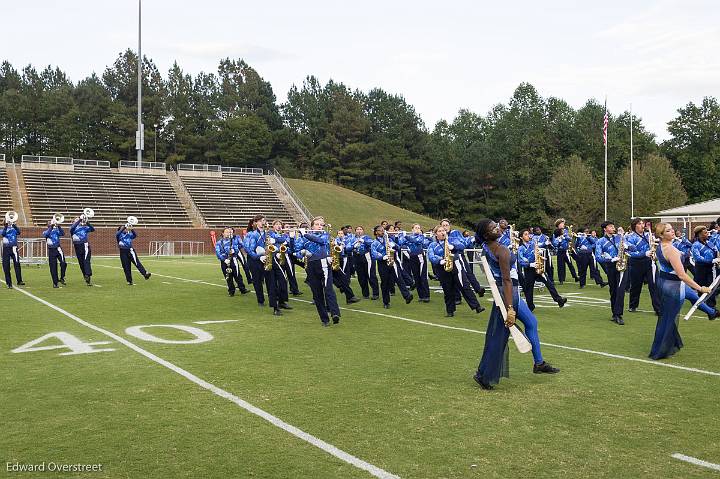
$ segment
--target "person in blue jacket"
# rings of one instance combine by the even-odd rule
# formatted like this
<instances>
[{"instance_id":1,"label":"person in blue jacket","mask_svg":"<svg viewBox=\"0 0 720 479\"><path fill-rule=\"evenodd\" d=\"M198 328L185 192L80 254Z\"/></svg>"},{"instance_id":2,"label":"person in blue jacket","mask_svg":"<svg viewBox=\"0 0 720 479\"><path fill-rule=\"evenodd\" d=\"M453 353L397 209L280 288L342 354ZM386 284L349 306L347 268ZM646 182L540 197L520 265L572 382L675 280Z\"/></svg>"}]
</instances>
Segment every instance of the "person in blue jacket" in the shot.
<instances>
[{"instance_id":1,"label":"person in blue jacket","mask_svg":"<svg viewBox=\"0 0 720 479\"><path fill-rule=\"evenodd\" d=\"M595 248L595 256L597 261L601 266L605 272L608 279L612 314L612 321L620 325L624 325L623 315L624 307L625 293L627 281L627 271L618 271L616 264L620 257L619 252L621 243L624 239L622 234L616 234L615 224L611 221L606 221L601 224L604 234L597 242ZM627 256L629 248L625 244L625 253Z\"/></svg>"},{"instance_id":2,"label":"person in blue jacket","mask_svg":"<svg viewBox=\"0 0 720 479\"><path fill-rule=\"evenodd\" d=\"M366 235L362 226L356 226L355 233L353 241L347 243L351 250L354 267L361 290L363 298L368 299L372 289L372 300L379 300L379 286L376 271L376 265L371 256L371 247L373 239Z\"/></svg>"},{"instance_id":3,"label":"person in blue jacket","mask_svg":"<svg viewBox=\"0 0 720 479\"><path fill-rule=\"evenodd\" d=\"M473 265L468 263L467 257L464 253L465 248L475 248L475 236L471 236L466 238L463 236L462 232L456 229L452 229L449 220L446 218L441 220L440 224L447 232L449 238L457 238L463 241L462 253L458 257L462 263L463 269L475 293L480 297L484 296L485 292L485 288L480 285L473 270Z\"/></svg>"},{"instance_id":4,"label":"person in blue jacket","mask_svg":"<svg viewBox=\"0 0 720 479\"><path fill-rule=\"evenodd\" d=\"M579 281L574 266L570 257L570 250L572 239L567 228L565 226L565 219L561 218L555 221L556 228L553 235L553 245L557 252L558 283L562 285L565 281L566 277L566 265L569 270L571 275L576 282Z\"/></svg>"},{"instance_id":5,"label":"person in blue jacket","mask_svg":"<svg viewBox=\"0 0 720 479\"><path fill-rule=\"evenodd\" d=\"M695 264L695 281L701 286L710 286L715 278L716 272L716 265L720 264L720 260L717 248L709 240L709 233L707 227L703 226L697 226L694 230L694 241L691 248L691 254ZM706 304L710 307L715 308L717 291L706 300Z\"/></svg>"},{"instance_id":6,"label":"person in blue jacket","mask_svg":"<svg viewBox=\"0 0 720 479\"><path fill-rule=\"evenodd\" d=\"M404 241L407 252L407 263L409 263L409 268L412 274L418 295L418 301L426 303L430 301L430 292L427 273L427 259L425 254L426 242L427 239L423 233L421 226L417 223L412 225L412 233L404 235Z\"/></svg>"},{"instance_id":7,"label":"person in blue jacket","mask_svg":"<svg viewBox=\"0 0 720 479\"><path fill-rule=\"evenodd\" d=\"M275 240L267 229L267 224L264 215L258 214L251 219L247 227L247 232L244 238L244 246L248 256L248 260L254 281L253 284L259 306L263 307L265 303L263 285L267 288L269 304L273 309L273 315L282 316L281 308L292 309L287 303L281 304L278 298L274 271L276 264L274 255L269 255L266 249L266 245L275 245ZM267 262L272 262L270 269L266 269Z\"/></svg>"},{"instance_id":8,"label":"person in blue jacket","mask_svg":"<svg viewBox=\"0 0 720 479\"><path fill-rule=\"evenodd\" d=\"M253 284L253 280L251 272L247 261L247 257L244 246L243 242L243 238L235 233L235 228L231 227L230 228L235 248L237 252L236 257L237 261L244 271L246 280L248 285ZM238 267L238 275L240 275L240 270Z\"/></svg>"},{"instance_id":9,"label":"person in blue jacket","mask_svg":"<svg viewBox=\"0 0 720 479\"><path fill-rule=\"evenodd\" d=\"M652 231L645 231L645 222L640 218L634 218L631 222L631 231L626 237L627 244L633 246L633 251L630 251L628 261L630 288L629 301L629 312L635 312L639 306L640 297L642 290L643 284L647 282L653 308L657 316L660 314L660 298L655 286L655 271L656 267L651 256L651 244L654 240Z\"/></svg>"},{"instance_id":10,"label":"person in blue jacket","mask_svg":"<svg viewBox=\"0 0 720 479\"><path fill-rule=\"evenodd\" d=\"M65 275L67 267L67 263L60 242L60 238L64 235L64 231L54 218L48 224L47 230L43 232L43 236L46 240L47 246L49 266L51 277L53 284L53 288L59 288L58 283L66 284L65 279ZM58 262L60 265L60 274L58 277Z\"/></svg>"},{"instance_id":11,"label":"person in blue jacket","mask_svg":"<svg viewBox=\"0 0 720 479\"><path fill-rule=\"evenodd\" d=\"M413 296L408 289L397 265L397 259L393 260L393 255L397 255L399 248L389 237L382 226L378 225L373 230L376 238L371 245L371 255L373 260L377 262L377 268L379 272L383 304L384 308L388 309L390 306L390 291L392 286L396 284L405 300L406 304L413 300Z\"/></svg>"},{"instance_id":12,"label":"person in blue jacket","mask_svg":"<svg viewBox=\"0 0 720 479\"><path fill-rule=\"evenodd\" d=\"M147 272L140 260L132 244L137 235L133 226L128 223L119 227L116 232L116 239L118 244L120 257L122 266L125 276L128 285L133 285L132 273L131 268L131 263L135 266L143 277L147 280L151 277L151 273Z\"/></svg>"},{"instance_id":13,"label":"person in blue jacket","mask_svg":"<svg viewBox=\"0 0 720 479\"><path fill-rule=\"evenodd\" d=\"M70 228L70 232L77 260L87 286L92 286L91 280L92 274L91 259L92 255L88 237L90 233L94 232L95 228L90 224L87 217L84 214L79 217L76 217Z\"/></svg>"},{"instance_id":14,"label":"person in blue jacket","mask_svg":"<svg viewBox=\"0 0 720 479\"><path fill-rule=\"evenodd\" d=\"M543 283L554 301L562 308L568 300L558 293L552 280L548 279L544 271L542 275L537 273L537 263L535 255L535 242L531 235L529 230L525 229L520 232L522 243L518 250L518 262L520 266L524 271L522 276L518 275L519 282L523 280L522 287L529 310L533 312L535 308L534 299L534 286L536 281ZM538 246L538 252L542 255L544 250Z\"/></svg>"},{"instance_id":15,"label":"person in blue jacket","mask_svg":"<svg viewBox=\"0 0 720 479\"><path fill-rule=\"evenodd\" d=\"M325 229L325 221L323 217L319 216L312 219L311 224L311 230L300 229L303 241L298 242L300 249L296 255L304 258L308 284L313 294L313 301L315 305L323 327L329 326L331 318L333 324L339 324L341 315L333 286L333 276L332 261L330 255L330 235Z\"/></svg>"},{"instance_id":16,"label":"person in blue jacket","mask_svg":"<svg viewBox=\"0 0 720 479\"><path fill-rule=\"evenodd\" d=\"M18 226L14 223L4 222L3 228L0 231L0 237L2 237L2 264L5 277L5 281L8 288L12 290L13 286L10 270L10 261L12 258L16 280L18 285L26 285L22 278L22 274L18 250L18 243L17 239L21 232Z\"/></svg>"},{"instance_id":17,"label":"person in blue jacket","mask_svg":"<svg viewBox=\"0 0 720 479\"><path fill-rule=\"evenodd\" d=\"M215 248L216 256L220 262L220 267L228 286L228 293L231 297L235 295L236 288L235 285L236 283L242 295L248 293L239 270L238 256L242 255L237 245L231 228L224 228L223 235L216 243Z\"/></svg>"}]
</instances>

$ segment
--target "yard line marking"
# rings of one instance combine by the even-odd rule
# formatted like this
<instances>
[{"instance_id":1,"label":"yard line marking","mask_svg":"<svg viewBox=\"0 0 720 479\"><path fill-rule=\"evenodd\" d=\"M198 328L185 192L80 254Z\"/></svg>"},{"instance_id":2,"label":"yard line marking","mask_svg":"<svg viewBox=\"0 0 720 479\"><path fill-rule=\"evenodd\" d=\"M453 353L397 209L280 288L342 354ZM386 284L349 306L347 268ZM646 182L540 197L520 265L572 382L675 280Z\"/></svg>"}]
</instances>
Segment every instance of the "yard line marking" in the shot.
<instances>
[{"instance_id":1,"label":"yard line marking","mask_svg":"<svg viewBox=\"0 0 720 479\"><path fill-rule=\"evenodd\" d=\"M256 415L279 428L349 464L366 471L376 477L384 479L399 479L399 477L360 459L300 429L245 401L237 396L214 385L162 358L146 350L126 339L116 334L94 325L45 300L30 293L21 288L14 289L86 327L109 337L156 363L174 372L216 395L232 402L249 412Z\"/></svg>"},{"instance_id":2,"label":"yard line marking","mask_svg":"<svg viewBox=\"0 0 720 479\"><path fill-rule=\"evenodd\" d=\"M161 284L171 285L172 283L164 281L160 283L163 283Z\"/></svg>"},{"instance_id":3,"label":"yard line marking","mask_svg":"<svg viewBox=\"0 0 720 479\"><path fill-rule=\"evenodd\" d=\"M201 325L210 324L228 323L233 322L237 322L240 320L209 320L205 321L194 321L194 324L199 324Z\"/></svg>"},{"instance_id":4,"label":"yard line marking","mask_svg":"<svg viewBox=\"0 0 720 479\"><path fill-rule=\"evenodd\" d=\"M709 371L697 368L688 367L656 361L641 358L637 358L605 352L549 343L541 342L540 345L556 348L613 358L636 362L657 366L720 377L720 372ZM461 331L485 335L484 331L440 324L376 312L368 311L345 307L340 307L340 309L361 313L405 321L412 323L445 329ZM179 280L199 283L219 287L224 287L226 286L198 280L192 280L181 278L174 278ZM288 298L291 300L311 304L311 301L295 298Z\"/></svg>"},{"instance_id":5,"label":"yard line marking","mask_svg":"<svg viewBox=\"0 0 720 479\"><path fill-rule=\"evenodd\" d=\"M684 455L679 453L675 453L670 456L676 459L690 463L699 466L715 470L720 472L720 464L717 464L709 462L689 456Z\"/></svg>"}]
</instances>

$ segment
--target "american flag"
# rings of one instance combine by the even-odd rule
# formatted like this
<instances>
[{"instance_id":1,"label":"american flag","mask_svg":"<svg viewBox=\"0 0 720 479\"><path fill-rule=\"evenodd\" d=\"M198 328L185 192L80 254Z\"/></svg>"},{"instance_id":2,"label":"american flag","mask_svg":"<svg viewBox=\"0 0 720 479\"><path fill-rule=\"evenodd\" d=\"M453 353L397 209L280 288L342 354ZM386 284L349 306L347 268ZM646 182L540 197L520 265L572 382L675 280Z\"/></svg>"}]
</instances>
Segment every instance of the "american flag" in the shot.
<instances>
[{"instance_id":1,"label":"american flag","mask_svg":"<svg viewBox=\"0 0 720 479\"><path fill-rule=\"evenodd\" d=\"M607 106L605 106L605 112L603 124L603 140L604 146L607 146L607 137L608 119L608 115Z\"/></svg>"}]
</instances>

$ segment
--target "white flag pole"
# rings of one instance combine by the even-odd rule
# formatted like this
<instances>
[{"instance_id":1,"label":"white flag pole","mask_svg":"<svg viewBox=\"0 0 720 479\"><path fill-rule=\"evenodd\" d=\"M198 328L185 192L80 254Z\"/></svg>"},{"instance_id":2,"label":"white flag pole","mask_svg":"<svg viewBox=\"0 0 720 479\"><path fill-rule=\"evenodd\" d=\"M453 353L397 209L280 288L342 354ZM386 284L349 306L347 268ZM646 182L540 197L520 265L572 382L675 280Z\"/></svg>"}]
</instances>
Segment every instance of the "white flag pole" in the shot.
<instances>
[{"instance_id":1,"label":"white flag pole","mask_svg":"<svg viewBox=\"0 0 720 479\"><path fill-rule=\"evenodd\" d=\"M634 218L634 178L633 155L633 123L632 104L630 104L630 170L631 204L631 217Z\"/></svg>"},{"instance_id":2,"label":"white flag pole","mask_svg":"<svg viewBox=\"0 0 720 479\"><path fill-rule=\"evenodd\" d=\"M605 145L604 164L604 219L606 222L608 218L607 211L607 203L608 173L607 150L607 130L605 130L605 142L604 140ZM605 114L607 117L607 96L605 99Z\"/></svg>"}]
</instances>

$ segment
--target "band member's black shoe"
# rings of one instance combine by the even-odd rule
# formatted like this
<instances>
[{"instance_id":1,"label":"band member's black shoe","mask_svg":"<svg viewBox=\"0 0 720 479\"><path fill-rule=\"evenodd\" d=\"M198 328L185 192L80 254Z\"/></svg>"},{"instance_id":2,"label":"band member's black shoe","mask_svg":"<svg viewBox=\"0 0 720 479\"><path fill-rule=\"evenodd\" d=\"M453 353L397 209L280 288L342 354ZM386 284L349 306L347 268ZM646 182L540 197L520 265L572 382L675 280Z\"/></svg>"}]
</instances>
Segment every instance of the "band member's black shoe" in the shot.
<instances>
[{"instance_id":1,"label":"band member's black shoe","mask_svg":"<svg viewBox=\"0 0 720 479\"><path fill-rule=\"evenodd\" d=\"M244 295L245 294L250 293L248 292L250 291L245 288L241 289L240 288L240 293Z\"/></svg>"},{"instance_id":2,"label":"band member's black shoe","mask_svg":"<svg viewBox=\"0 0 720 479\"><path fill-rule=\"evenodd\" d=\"M293 309L291 306L284 302L283 302L279 304L279 308L288 310L292 310Z\"/></svg>"},{"instance_id":3,"label":"band member's black shoe","mask_svg":"<svg viewBox=\"0 0 720 479\"><path fill-rule=\"evenodd\" d=\"M351 304L356 303L361 301L360 298L354 297L350 298L346 301L346 304Z\"/></svg>"},{"instance_id":4,"label":"band member's black shoe","mask_svg":"<svg viewBox=\"0 0 720 479\"><path fill-rule=\"evenodd\" d=\"M538 374L544 373L553 374L560 372L559 369L552 366L548 362L543 361L543 363L539 364L535 364L533 367L533 373Z\"/></svg>"},{"instance_id":5,"label":"band member's black shoe","mask_svg":"<svg viewBox=\"0 0 720 479\"><path fill-rule=\"evenodd\" d=\"M625 324L623 319L622 316L618 316L616 322L619 325L623 325Z\"/></svg>"},{"instance_id":6,"label":"band member's black shoe","mask_svg":"<svg viewBox=\"0 0 720 479\"><path fill-rule=\"evenodd\" d=\"M370 299L370 296L363 296L363 299Z\"/></svg>"},{"instance_id":7,"label":"band member's black shoe","mask_svg":"<svg viewBox=\"0 0 720 479\"><path fill-rule=\"evenodd\" d=\"M19 281L18 280L17 285L21 286L25 286L27 284L23 281Z\"/></svg>"},{"instance_id":8,"label":"band member's black shoe","mask_svg":"<svg viewBox=\"0 0 720 479\"><path fill-rule=\"evenodd\" d=\"M476 314L478 314L484 312L486 308L481 305L476 308L475 309Z\"/></svg>"},{"instance_id":9,"label":"band member's black shoe","mask_svg":"<svg viewBox=\"0 0 720 479\"><path fill-rule=\"evenodd\" d=\"M336 315L334 315L333 314L332 319L333 324L338 324L340 321L340 316Z\"/></svg>"},{"instance_id":10,"label":"band member's black shoe","mask_svg":"<svg viewBox=\"0 0 720 479\"><path fill-rule=\"evenodd\" d=\"M150 279L151 275L151 273L147 272L144 276L145 280L146 280Z\"/></svg>"},{"instance_id":11,"label":"band member's black shoe","mask_svg":"<svg viewBox=\"0 0 720 479\"><path fill-rule=\"evenodd\" d=\"M132 282L127 282L128 287L129 286L133 286L135 284Z\"/></svg>"},{"instance_id":12,"label":"band member's black shoe","mask_svg":"<svg viewBox=\"0 0 720 479\"><path fill-rule=\"evenodd\" d=\"M558 301L558 306L561 308L567 303L568 299L563 297L561 297Z\"/></svg>"},{"instance_id":13,"label":"band member's black shoe","mask_svg":"<svg viewBox=\"0 0 720 479\"><path fill-rule=\"evenodd\" d=\"M229 291L228 293L230 297L233 297L235 295L235 291Z\"/></svg>"},{"instance_id":14,"label":"band member's black shoe","mask_svg":"<svg viewBox=\"0 0 720 479\"><path fill-rule=\"evenodd\" d=\"M377 295L373 295L371 298L371 300L378 300L379 298L379 296Z\"/></svg>"},{"instance_id":15,"label":"band member's black shoe","mask_svg":"<svg viewBox=\"0 0 720 479\"><path fill-rule=\"evenodd\" d=\"M574 277L574 282L579 282L579 278L578 277Z\"/></svg>"},{"instance_id":16,"label":"band member's black shoe","mask_svg":"<svg viewBox=\"0 0 720 479\"><path fill-rule=\"evenodd\" d=\"M58 284L53 284L53 288L59 288Z\"/></svg>"},{"instance_id":17,"label":"band member's black shoe","mask_svg":"<svg viewBox=\"0 0 720 479\"><path fill-rule=\"evenodd\" d=\"M628 311L631 312L637 312L637 308L629 308Z\"/></svg>"},{"instance_id":18,"label":"band member's black shoe","mask_svg":"<svg viewBox=\"0 0 720 479\"><path fill-rule=\"evenodd\" d=\"M388 294L391 296L395 296L395 292L393 291L392 291Z\"/></svg>"},{"instance_id":19,"label":"band member's black shoe","mask_svg":"<svg viewBox=\"0 0 720 479\"><path fill-rule=\"evenodd\" d=\"M298 291L290 293L294 296L299 296L303 294L302 292Z\"/></svg>"},{"instance_id":20,"label":"band member's black shoe","mask_svg":"<svg viewBox=\"0 0 720 479\"><path fill-rule=\"evenodd\" d=\"M384 309L390 309L390 305L388 304L383 304Z\"/></svg>"},{"instance_id":21,"label":"band member's black shoe","mask_svg":"<svg viewBox=\"0 0 720 479\"><path fill-rule=\"evenodd\" d=\"M601 283L599 286L602 288L606 287L607 285L608 287L608 283L606 281L605 283Z\"/></svg>"},{"instance_id":22,"label":"band member's black shoe","mask_svg":"<svg viewBox=\"0 0 720 479\"><path fill-rule=\"evenodd\" d=\"M282 313L280 309L276 308L275 308L273 312L273 315L276 316L282 316Z\"/></svg>"},{"instance_id":23,"label":"band member's black shoe","mask_svg":"<svg viewBox=\"0 0 720 479\"><path fill-rule=\"evenodd\" d=\"M265 305L265 304L263 301L262 303L258 303L259 308L260 307L264 307Z\"/></svg>"},{"instance_id":24,"label":"band member's black shoe","mask_svg":"<svg viewBox=\"0 0 720 479\"><path fill-rule=\"evenodd\" d=\"M472 376L474 380L482 389L487 390L492 390L493 386L487 383L483 382L480 378L475 375Z\"/></svg>"},{"instance_id":25,"label":"band member's black shoe","mask_svg":"<svg viewBox=\"0 0 720 479\"><path fill-rule=\"evenodd\" d=\"M483 297L484 296L486 291L485 288L481 287L480 289L481 290L476 292L479 297Z\"/></svg>"},{"instance_id":26,"label":"band member's black shoe","mask_svg":"<svg viewBox=\"0 0 720 479\"><path fill-rule=\"evenodd\" d=\"M454 317L454 313L453 312L450 312L446 313L445 317Z\"/></svg>"},{"instance_id":27,"label":"band member's black shoe","mask_svg":"<svg viewBox=\"0 0 720 479\"><path fill-rule=\"evenodd\" d=\"M64 278L60 278L59 282L64 285L66 285L65 279Z\"/></svg>"},{"instance_id":28,"label":"band member's black shoe","mask_svg":"<svg viewBox=\"0 0 720 479\"><path fill-rule=\"evenodd\" d=\"M720 311L718 311L716 310L713 314L709 314L708 317L708 319L712 321L713 320L718 319L716 318L720 317Z\"/></svg>"},{"instance_id":29,"label":"band member's black shoe","mask_svg":"<svg viewBox=\"0 0 720 479\"><path fill-rule=\"evenodd\" d=\"M428 303L430 302L430 298L420 298L419 301L424 303Z\"/></svg>"},{"instance_id":30,"label":"band member's black shoe","mask_svg":"<svg viewBox=\"0 0 720 479\"><path fill-rule=\"evenodd\" d=\"M413 301L414 297L411 293L405 300L406 304L408 304Z\"/></svg>"},{"instance_id":31,"label":"band member's black shoe","mask_svg":"<svg viewBox=\"0 0 720 479\"><path fill-rule=\"evenodd\" d=\"M8 284L7 287L9 289L13 289L13 286L10 284Z\"/></svg>"},{"instance_id":32,"label":"band member's black shoe","mask_svg":"<svg viewBox=\"0 0 720 479\"><path fill-rule=\"evenodd\" d=\"M617 322L618 318L618 316L614 315L613 314L611 321L613 322Z\"/></svg>"},{"instance_id":33,"label":"band member's black shoe","mask_svg":"<svg viewBox=\"0 0 720 479\"><path fill-rule=\"evenodd\" d=\"M323 321L322 323L322 327L329 327L329 321Z\"/></svg>"},{"instance_id":34,"label":"band member's black shoe","mask_svg":"<svg viewBox=\"0 0 720 479\"><path fill-rule=\"evenodd\" d=\"M532 312L534 311L535 307L535 305L528 305L529 310Z\"/></svg>"}]
</instances>

